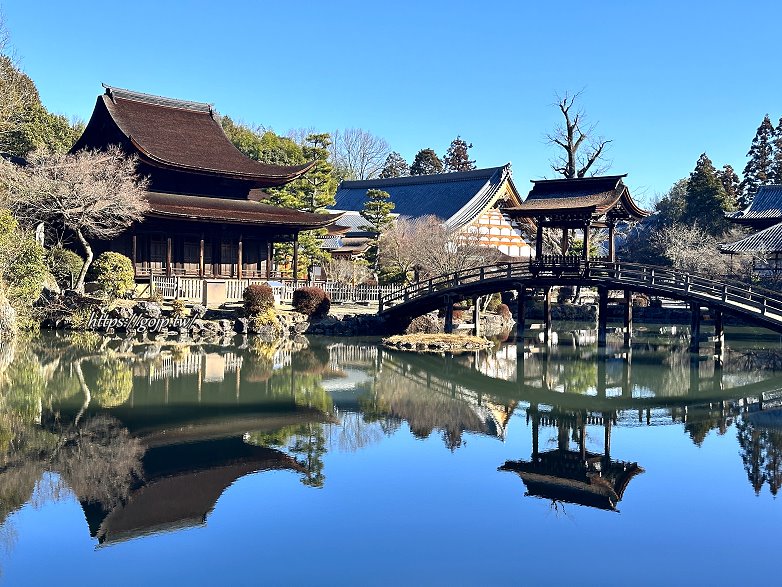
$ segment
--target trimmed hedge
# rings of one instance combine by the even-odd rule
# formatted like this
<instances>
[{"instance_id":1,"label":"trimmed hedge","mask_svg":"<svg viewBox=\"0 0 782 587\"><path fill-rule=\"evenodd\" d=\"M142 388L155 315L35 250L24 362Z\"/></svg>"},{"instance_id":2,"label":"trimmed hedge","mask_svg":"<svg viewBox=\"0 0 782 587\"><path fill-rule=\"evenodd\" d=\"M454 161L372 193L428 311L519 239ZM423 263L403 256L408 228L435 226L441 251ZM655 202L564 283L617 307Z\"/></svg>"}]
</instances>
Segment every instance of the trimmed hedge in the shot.
<instances>
[{"instance_id":1,"label":"trimmed hedge","mask_svg":"<svg viewBox=\"0 0 782 587\"><path fill-rule=\"evenodd\" d=\"M294 291L293 296L292 303L294 310L306 315L313 317L320 317L325 316L329 313L330 307L330 298L326 292L320 288L314 287L304 287Z\"/></svg>"},{"instance_id":2,"label":"trimmed hedge","mask_svg":"<svg viewBox=\"0 0 782 587\"><path fill-rule=\"evenodd\" d=\"M247 287L243 293L244 309L246 316L251 317L265 312L274 307L274 297L272 288L265 284L255 284Z\"/></svg>"},{"instance_id":3,"label":"trimmed hedge","mask_svg":"<svg viewBox=\"0 0 782 587\"><path fill-rule=\"evenodd\" d=\"M124 297L135 289L135 280L132 262L128 257L116 252L104 252L97 257L90 267L89 272L105 294L110 298Z\"/></svg>"}]
</instances>

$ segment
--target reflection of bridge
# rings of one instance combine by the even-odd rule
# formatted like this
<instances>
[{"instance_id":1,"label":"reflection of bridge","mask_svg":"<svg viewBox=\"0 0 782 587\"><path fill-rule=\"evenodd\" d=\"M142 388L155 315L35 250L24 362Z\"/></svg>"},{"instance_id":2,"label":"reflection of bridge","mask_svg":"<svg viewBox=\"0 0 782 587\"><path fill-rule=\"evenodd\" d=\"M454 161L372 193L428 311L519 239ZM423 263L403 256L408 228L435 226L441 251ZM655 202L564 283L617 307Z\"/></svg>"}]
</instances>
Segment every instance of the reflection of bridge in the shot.
<instances>
[{"instance_id":1,"label":"reflection of bridge","mask_svg":"<svg viewBox=\"0 0 782 587\"><path fill-rule=\"evenodd\" d=\"M551 289L555 286L573 286L596 287L599 295L599 308L598 343L605 345L606 313L609 290L621 290L625 292L625 327L628 340L632 326L632 291L689 302L692 312L693 339L696 343L699 335L702 305L712 310L715 321L715 337L721 351L723 336L722 313L726 312L775 331L782 332L782 297L761 293L756 288L733 285L674 270L645 265L589 260L584 260L577 256L541 256L538 260L479 267L443 275L411 285L380 300L380 314L388 317L389 324L402 324L405 320L444 307L446 312L446 331L451 331L453 326L452 304L457 301L503 291L517 290L518 316L522 317L519 329L523 328L525 293L526 289L542 289L544 293L544 314L546 336L551 333Z\"/></svg>"}]
</instances>

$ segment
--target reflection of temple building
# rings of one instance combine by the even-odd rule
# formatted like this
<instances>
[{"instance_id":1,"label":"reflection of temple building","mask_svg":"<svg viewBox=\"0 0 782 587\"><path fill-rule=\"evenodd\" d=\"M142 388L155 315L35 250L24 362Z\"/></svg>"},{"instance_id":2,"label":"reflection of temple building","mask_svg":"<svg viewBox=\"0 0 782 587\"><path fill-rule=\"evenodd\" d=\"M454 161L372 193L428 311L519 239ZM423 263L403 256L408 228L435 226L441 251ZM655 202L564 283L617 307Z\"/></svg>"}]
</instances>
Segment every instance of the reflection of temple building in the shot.
<instances>
[{"instance_id":1,"label":"reflection of temple building","mask_svg":"<svg viewBox=\"0 0 782 587\"><path fill-rule=\"evenodd\" d=\"M532 422L533 447L531 461L507 461L499 470L516 472L522 479L527 489L527 495L549 499L555 502L565 502L614 511L632 478L644 470L635 463L613 460L610 455L610 439L613 414L591 414L587 412L574 412L554 411L545 413L531 406L526 413ZM605 449L602 454L586 451L586 425L602 425L604 429ZM539 447L539 434L541 426L557 427L557 449L540 452ZM579 450L570 450L571 430Z\"/></svg>"}]
</instances>

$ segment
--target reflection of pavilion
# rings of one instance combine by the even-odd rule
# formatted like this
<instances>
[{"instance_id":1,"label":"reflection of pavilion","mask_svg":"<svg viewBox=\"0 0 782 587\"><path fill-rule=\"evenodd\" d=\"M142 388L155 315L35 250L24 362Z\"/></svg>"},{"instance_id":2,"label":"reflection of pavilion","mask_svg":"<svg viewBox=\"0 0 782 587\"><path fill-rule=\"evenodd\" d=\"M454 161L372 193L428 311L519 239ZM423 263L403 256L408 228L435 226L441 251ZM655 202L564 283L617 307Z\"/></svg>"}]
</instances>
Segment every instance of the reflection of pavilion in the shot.
<instances>
[{"instance_id":1,"label":"reflection of pavilion","mask_svg":"<svg viewBox=\"0 0 782 587\"><path fill-rule=\"evenodd\" d=\"M635 463L612 460L610 456L610 439L613 413L596 414L558 411L543 413L532 405L527 412L532 421L533 446L531 461L507 461L499 470L516 472L522 479L527 489L527 495L614 511L632 477L644 471ZM587 424L603 426L605 431L605 452L601 454L587 451L585 445ZM541 425L558 428L557 449L539 452L539 431ZM571 429L578 445L578 450L570 450L570 437Z\"/></svg>"}]
</instances>

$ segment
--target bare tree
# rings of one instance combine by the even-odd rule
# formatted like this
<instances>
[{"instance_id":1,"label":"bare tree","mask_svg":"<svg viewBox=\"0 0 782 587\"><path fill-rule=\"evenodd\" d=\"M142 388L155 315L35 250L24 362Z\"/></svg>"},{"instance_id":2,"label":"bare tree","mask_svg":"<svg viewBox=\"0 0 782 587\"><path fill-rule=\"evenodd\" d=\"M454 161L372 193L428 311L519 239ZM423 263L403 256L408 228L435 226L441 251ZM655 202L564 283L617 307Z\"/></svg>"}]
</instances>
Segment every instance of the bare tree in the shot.
<instances>
[{"instance_id":1,"label":"bare tree","mask_svg":"<svg viewBox=\"0 0 782 587\"><path fill-rule=\"evenodd\" d=\"M366 281L372 276L366 262L357 261L341 258L333 258L325 264L325 270L330 280L339 283L354 285L360 284Z\"/></svg>"},{"instance_id":2,"label":"bare tree","mask_svg":"<svg viewBox=\"0 0 782 587\"><path fill-rule=\"evenodd\" d=\"M341 131L334 131L332 151L335 167L343 172L346 178L360 180L371 179L378 176L383 169L386 158L390 152L390 147L386 140L360 128L351 128Z\"/></svg>"},{"instance_id":3,"label":"bare tree","mask_svg":"<svg viewBox=\"0 0 782 587\"><path fill-rule=\"evenodd\" d=\"M26 166L20 167L6 161L0 162L0 181L7 188L8 203L15 215L30 224L42 222L52 223L74 233L85 251L86 259L74 288L83 292L85 276L94 256L88 239L109 239L124 231L132 222L141 220L148 206L144 193L148 182L136 175L136 160L123 155L119 148L113 147L105 152L82 151L75 154L35 154Z\"/></svg>"},{"instance_id":4,"label":"bare tree","mask_svg":"<svg viewBox=\"0 0 782 587\"><path fill-rule=\"evenodd\" d=\"M552 161L552 167L556 172L569 179L586 177L588 171L592 175L600 174L610 167L610 162L604 158L604 152L611 141L605 139L601 136L594 136L596 124L585 125L585 115L582 109L575 108L575 103L582 93L581 91L569 96L567 92L562 96L557 95L557 106L560 110L564 118L564 125L557 127L553 133L546 135L548 142L562 148L566 152Z\"/></svg>"}]
</instances>

